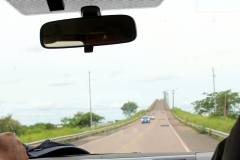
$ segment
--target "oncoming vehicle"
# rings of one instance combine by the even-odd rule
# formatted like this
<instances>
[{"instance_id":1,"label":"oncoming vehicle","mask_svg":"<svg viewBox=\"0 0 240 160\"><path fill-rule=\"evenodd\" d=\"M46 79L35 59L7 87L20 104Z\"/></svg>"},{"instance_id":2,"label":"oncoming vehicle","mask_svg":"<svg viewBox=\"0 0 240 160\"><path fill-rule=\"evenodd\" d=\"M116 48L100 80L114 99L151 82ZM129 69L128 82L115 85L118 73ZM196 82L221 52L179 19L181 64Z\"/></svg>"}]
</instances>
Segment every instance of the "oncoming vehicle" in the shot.
<instances>
[{"instance_id":1,"label":"oncoming vehicle","mask_svg":"<svg viewBox=\"0 0 240 160\"><path fill-rule=\"evenodd\" d=\"M1 21L0 40L0 132L12 132L26 147L29 158L52 160L58 158L65 160L101 159L105 160L171 159L198 160L202 159L210 160L219 142L214 136L202 135L210 130L211 134L219 136L221 140L228 136L239 112L240 98L239 94L240 42L240 6L240 2L236 1L192 0L181 1L177 0L137 0L125 1L113 0L109 1L103 0L6 0L0 2L0 16ZM192 126L205 126L206 131L199 131L194 134ZM182 124L194 121L190 116L202 117L191 126ZM208 121L214 120L214 129L208 126ZM213 117L202 116L208 114Z\"/></svg>"},{"instance_id":2,"label":"oncoming vehicle","mask_svg":"<svg viewBox=\"0 0 240 160\"><path fill-rule=\"evenodd\" d=\"M155 118L153 113L151 113L150 115L149 113L149 118L154 120Z\"/></svg>"},{"instance_id":3,"label":"oncoming vehicle","mask_svg":"<svg viewBox=\"0 0 240 160\"><path fill-rule=\"evenodd\" d=\"M150 123L150 117L148 116L143 116L141 119L141 123Z\"/></svg>"}]
</instances>

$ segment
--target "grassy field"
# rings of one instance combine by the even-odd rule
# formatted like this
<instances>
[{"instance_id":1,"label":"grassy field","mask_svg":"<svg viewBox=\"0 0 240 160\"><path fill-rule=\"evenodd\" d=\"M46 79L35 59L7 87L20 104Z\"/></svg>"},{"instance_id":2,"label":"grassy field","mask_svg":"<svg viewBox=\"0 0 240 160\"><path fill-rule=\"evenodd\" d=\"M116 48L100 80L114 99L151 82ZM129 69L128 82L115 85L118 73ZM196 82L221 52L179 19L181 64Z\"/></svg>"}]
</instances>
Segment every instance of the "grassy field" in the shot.
<instances>
[{"instance_id":1,"label":"grassy field","mask_svg":"<svg viewBox=\"0 0 240 160\"><path fill-rule=\"evenodd\" d=\"M98 126L91 128L81 128L83 129L77 128L68 128L64 127L58 130L45 130L39 133L28 134L26 135L22 135L18 137L23 143L27 143L35 141L47 139L56 137L68 135L72 134L81 133L87 131L95 130L109 126L112 126L128 122L142 115L146 112L145 110L141 110L132 116L124 120L119 121L108 125L106 126Z\"/></svg>"},{"instance_id":2,"label":"grassy field","mask_svg":"<svg viewBox=\"0 0 240 160\"><path fill-rule=\"evenodd\" d=\"M230 119L232 118L218 117L214 117L208 116L208 117L195 114L190 113L179 109L172 109L173 112L180 118L184 120L186 115L186 117L187 121L195 124L209 128L227 133L230 133L231 129L234 124L236 120Z\"/></svg>"}]
</instances>

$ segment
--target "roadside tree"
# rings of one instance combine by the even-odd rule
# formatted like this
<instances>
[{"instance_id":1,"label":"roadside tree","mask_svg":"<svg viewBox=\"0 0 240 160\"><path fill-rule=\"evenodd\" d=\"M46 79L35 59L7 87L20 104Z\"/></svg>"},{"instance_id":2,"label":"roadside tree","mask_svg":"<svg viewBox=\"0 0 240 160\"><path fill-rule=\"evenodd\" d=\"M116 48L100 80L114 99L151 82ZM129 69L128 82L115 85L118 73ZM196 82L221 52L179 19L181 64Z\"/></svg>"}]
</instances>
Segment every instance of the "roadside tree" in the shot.
<instances>
[{"instance_id":1,"label":"roadside tree","mask_svg":"<svg viewBox=\"0 0 240 160\"><path fill-rule=\"evenodd\" d=\"M123 113L126 117L130 117L131 115L136 113L137 111L138 105L134 102L132 102L128 101L128 102L124 104L121 108L121 109L123 112Z\"/></svg>"},{"instance_id":2,"label":"roadside tree","mask_svg":"<svg viewBox=\"0 0 240 160\"><path fill-rule=\"evenodd\" d=\"M230 90L226 90L228 91L215 92L216 100L216 112L221 113L222 116L228 116L229 112L234 112L237 107L238 109L238 105L240 102L239 92L233 92ZM201 115L205 113L209 113L209 114L214 112L214 95L213 93L207 94L209 93L202 93L207 97L201 100L198 100L192 103L193 106L194 104L194 109L196 113Z\"/></svg>"}]
</instances>

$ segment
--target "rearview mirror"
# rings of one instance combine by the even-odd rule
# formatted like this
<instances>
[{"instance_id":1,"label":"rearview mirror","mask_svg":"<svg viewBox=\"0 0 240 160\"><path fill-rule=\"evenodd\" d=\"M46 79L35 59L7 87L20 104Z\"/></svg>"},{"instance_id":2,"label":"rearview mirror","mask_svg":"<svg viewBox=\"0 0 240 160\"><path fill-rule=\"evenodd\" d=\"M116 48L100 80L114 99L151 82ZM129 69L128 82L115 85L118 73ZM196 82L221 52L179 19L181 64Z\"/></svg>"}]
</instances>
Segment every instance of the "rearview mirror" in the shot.
<instances>
[{"instance_id":1,"label":"rearview mirror","mask_svg":"<svg viewBox=\"0 0 240 160\"><path fill-rule=\"evenodd\" d=\"M136 37L137 33L136 32L136 26L134 21L132 17L124 15L112 15L110 16L103 16L87 17L71 19L55 21L44 24L41 28L40 33L40 37L41 45L45 48L61 48L82 47L91 46L108 45L121 43L125 43L133 41Z\"/></svg>"}]
</instances>

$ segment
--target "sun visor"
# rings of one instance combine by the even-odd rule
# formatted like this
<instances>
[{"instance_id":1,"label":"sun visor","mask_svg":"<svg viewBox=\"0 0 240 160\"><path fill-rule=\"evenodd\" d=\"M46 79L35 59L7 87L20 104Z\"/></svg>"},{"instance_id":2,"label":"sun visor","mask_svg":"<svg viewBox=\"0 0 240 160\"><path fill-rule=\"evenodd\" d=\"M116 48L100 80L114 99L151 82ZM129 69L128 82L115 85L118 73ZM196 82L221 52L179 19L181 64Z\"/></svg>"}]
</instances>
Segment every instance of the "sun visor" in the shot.
<instances>
[{"instance_id":1,"label":"sun visor","mask_svg":"<svg viewBox=\"0 0 240 160\"><path fill-rule=\"evenodd\" d=\"M42 14L50 13L55 12L59 13L64 12L80 12L80 9L85 6L91 6L89 5L97 6L102 10L122 9L139 8L144 8L155 7L159 6L162 2L164 0L53 0L51 1L56 1L56 3L62 3L62 5L56 6L58 8L51 11L49 5L48 0L7 0L9 3L21 13L25 15ZM53 8L55 7L54 5Z\"/></svg>"}]
</instances>

